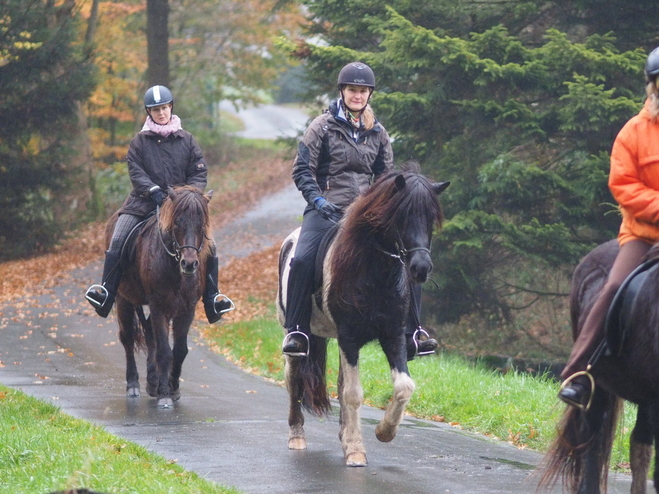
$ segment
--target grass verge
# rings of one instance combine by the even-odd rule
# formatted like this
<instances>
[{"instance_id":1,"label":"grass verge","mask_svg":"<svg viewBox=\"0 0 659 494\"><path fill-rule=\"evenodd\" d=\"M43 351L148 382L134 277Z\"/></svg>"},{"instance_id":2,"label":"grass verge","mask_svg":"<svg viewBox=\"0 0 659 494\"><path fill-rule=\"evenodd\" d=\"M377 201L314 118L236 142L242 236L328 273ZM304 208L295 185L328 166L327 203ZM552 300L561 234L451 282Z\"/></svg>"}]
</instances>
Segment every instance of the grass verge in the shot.
<instances>
[{"instance_id":1,"label":"grass verge","mask_svg":"<svg viewBox=\"0 0 659 494\"><path fill-rule=\"evenodd\" d=\"M110 494L133 493L147 494L152 493L186 493L236 494L240 491L209 482L158 455L149 452L142 447L112 435L100 427L64 414L56 407L0 385L0 479L0 494L45 494L49 492L77 488L82 488Z\"/></svg>"},{"instance_id":2,"label":"grass verge","mask_svg":"<svg viewBox=\"0 0 659 494\"><path fill-rule=\"evenodd\" d=\"M407 410L409 414L419 418L448 423L453 426L505 441L517 447L545 452L555 436L555 429L564 408L556 397L559 387L558 383L545 376L536 376L514 371L505 373L490 370L483 365L472 363L458 355L441 354L431 357L418 358L408 364L417 386ZM209 327L204 334L213 348L244 369L283 384L284 374L284 361L280 349L283 334L280 326L273 316L247 321ZM388 365L378 344L373 342L362 349L360 356L360 373L366 404L383 409L390 399L392 387ZM636 415L634 406L627 404L624 416L620 423L612 457L612 465L615 470L628 471L628 453L629 437ZM338 352L336 340L330 340L328 351L328 388L332 396L336 397L336 381L338 374Z\"/></svg>"}]
</instances>

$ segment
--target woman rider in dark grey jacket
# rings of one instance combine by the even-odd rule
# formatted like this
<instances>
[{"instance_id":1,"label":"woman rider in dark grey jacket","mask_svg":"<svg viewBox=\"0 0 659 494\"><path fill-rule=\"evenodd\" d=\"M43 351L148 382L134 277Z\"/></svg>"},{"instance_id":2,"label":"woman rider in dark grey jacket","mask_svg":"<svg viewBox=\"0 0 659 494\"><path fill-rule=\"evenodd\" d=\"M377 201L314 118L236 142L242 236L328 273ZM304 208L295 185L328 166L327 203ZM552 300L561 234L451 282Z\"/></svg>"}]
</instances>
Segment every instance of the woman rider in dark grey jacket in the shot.
<instances>
[{"instance_id":1,"label":"woman rider in dark grey jacket","mask_svg":"<svg viewBox=\"0 0 659 494\"><path fill-rule=\"evenodd\" d=\"M191 185L203 191L207 183L207 168L201 150L192 134L182 129L179 117L173 114L173 97L169 89L164 86L154 86L145 92L144 101L147 118L143 128L131 141L127 157L129 173L133 189L122 205L109 247L105 254L102 285L92 285L86 292L87 299L101 317L107 317L114 302L121 276L120 260L122 247L130 231L142 220L163 203L168 185ZM223 313L234 304L218 290L218 262L214 244L207 268L207 278L202 298L208 320L212 323L218 321Z\"/></svg>"},{"instance_id":2,"label":"woman rider in dark grey jacket","mask_svg":"<svg viewBox=\"0 0 659 494\"><path fill-rule=\"evenodd\" d=\"M375 87L375 75L367 64L355 62L344 66L338 76L339 99L332 102L327 110L309 125L299 145L293 169L293 180L307 202L300 234L290 268L285 315L285 327L287 331L282 350L284 354L291 356L307 356L311 314L311 294L313 290L316 252L325 233L341 218L346 207L370 187L374 179L393 166L393 155L390 139L386 130L377 120L368 102ZM410 315L410 323L406 332L408 344L408 358L434 352L438 342L427 337L425 331L419 332L427 338L421 341L414 336L419 326L411 321L417 321L421 286L414 286L414 300L412 306L416 313Z\"/></svg>"}]
</instances>

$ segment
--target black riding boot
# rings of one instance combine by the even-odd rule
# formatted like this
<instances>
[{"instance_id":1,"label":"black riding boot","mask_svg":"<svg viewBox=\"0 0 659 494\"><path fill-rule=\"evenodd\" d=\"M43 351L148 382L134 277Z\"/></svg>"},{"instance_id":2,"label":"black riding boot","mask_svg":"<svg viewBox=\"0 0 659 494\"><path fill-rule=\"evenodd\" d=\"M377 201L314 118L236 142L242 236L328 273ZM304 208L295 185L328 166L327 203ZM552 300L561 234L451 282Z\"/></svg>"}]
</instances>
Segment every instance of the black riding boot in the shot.
<instances>
[{"instance_id":1,"label":"black riding boot","mask_svg":"<svg viewBox=\"0 0 659 494\"><path fill-rule=\"evenodd\" d=\"M218 286L219 285L218 276L218 268L219 264L217 256L209 256L207 263L207 274L202 299L204 305L205 313L209 323L214 323L220 320L223 314L234 309L236 305L225 295L220 293Z\"/></svg>"},{"instance_id":2,"label":"black riding boot","mask_svg":"<svg viewBox=\"0 0 659 494\"><path fill-rule=\"evenodd\" d=\"M293 258L289 274L288 283L285 326L287 333L282 344L282 354L292 357L308 357L310 344L309 340L311 315L312 309L311 293L313 289L313 271L309 272L307 265L298 262Z\"/></svg>"},{"instance_id":3,"label":"black riding boot","mask_svg":"<svg viewBox=\"0 0 659 494\"><path fill-rule=\"evenodd\" d=\"M423 356L433 354L438 346L438 342L434 338L430 338L429 334L420 326L420 313L421 285L412 283L411 290L410 308L406 330L407 358L408 361L412 360L417 356Z\"/></svg>"},{"instance_id":4,"label":"black riding boot","mask_svg":"<svg viewBox=\"0 0 659 494\"><path fill-rule=\"evenodd\" d=\"M101 285L96 284L91 286L87 291L85 295L86 298L94 308L98 315L104 318L107 317L114 303L121 277L122 271L120 264L120 254L108 251L106 251Z\"/></svg>"}]
</instances>

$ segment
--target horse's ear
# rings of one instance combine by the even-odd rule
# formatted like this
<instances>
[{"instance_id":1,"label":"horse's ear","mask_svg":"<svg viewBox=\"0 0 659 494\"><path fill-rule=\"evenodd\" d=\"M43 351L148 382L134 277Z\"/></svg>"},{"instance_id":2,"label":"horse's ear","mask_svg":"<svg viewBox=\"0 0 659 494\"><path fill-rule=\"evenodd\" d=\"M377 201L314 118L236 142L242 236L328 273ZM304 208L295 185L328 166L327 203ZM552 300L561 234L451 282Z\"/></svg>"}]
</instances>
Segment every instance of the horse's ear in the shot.
<instances>
[{"instance_id":1,"label":"horse's ear","mask_svg":"<svg viewBox=\"0 0 659 494\"><path fill-rule=\"evenodd\" d=\"M205 195L207 201L210 201L212 197L213 193L213 190L209 190Z\"/></svg>"},{"instance_id":2,"label":"horse's ear","mask_svg":"<svg viewBox=\"0 0 659 494\"><path fill-rule=\"evenodd\" d=\"M435 194L439 195L440 194L450 185L450 181L443 181L445 182L441 182L433 183L431 187Z\"/></svg>"},{"instance_id":3,"label":"horse's ear","mask_svg":"<svg viewBox=\"0 0 659 494\"><path fill-rule=\"evenodd\" d=\"M397 191L401 191L405 186L406 185L406 181L403 175L401 174L402 175L397 175L395 178L395 183L396 189Z\"/></svg>"},{"instance_id":4,"label":"horse's ear","mask_svg":"<svg viewBox=\"0 0 659 494\"><path fill-rule=\"evenodd\" d=\"M169 186L168 188L167 186L167 194L170 198L170 199L174 200L177 194L177 193L173 187Z\"/></svg>"}]
</instances>

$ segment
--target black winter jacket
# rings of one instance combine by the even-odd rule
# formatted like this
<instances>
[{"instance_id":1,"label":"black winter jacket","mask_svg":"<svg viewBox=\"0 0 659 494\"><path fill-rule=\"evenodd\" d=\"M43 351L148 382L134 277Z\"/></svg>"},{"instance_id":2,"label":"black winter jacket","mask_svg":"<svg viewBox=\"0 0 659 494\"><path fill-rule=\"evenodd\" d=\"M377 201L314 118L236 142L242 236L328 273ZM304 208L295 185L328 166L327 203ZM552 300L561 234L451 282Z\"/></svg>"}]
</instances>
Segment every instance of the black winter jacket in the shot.
<instances>
[{"instance_id":1,"label":"black winter jacket","mask_svg":"<svg viewBox=\"0 0 659 494\"><path fill-rule=\"evenodd\" d=\"M200 148L192 134L184 130L179 130L165 138L150 131L143 131L137 134L131 142L127 156L129 174L133 189L119 210L120 214L131 214L143 217L155 209L156 205L150 196L150 190L157 185L165 192L168 186L185 185L195 186L203 192L207 183L207 167Z\"/></svg>"},{"instance_id":2,"label":"black winter jacket","mask_svg":"<svg viewBox=\"0 0 659 494\"><path fill-rule=\"evenodd\" d=\"M377 121L371 130L360 132L357 138L353 138L354 127L341 116L338 100L332 103L327 111L313 120L306 130L300 143L293 167L293 180L311 208L314 199L321 195L340 208L344 209L369 188L374 178L393 167L393 154L389 136L385 128Z\"/></svg>"}]
</instances>

